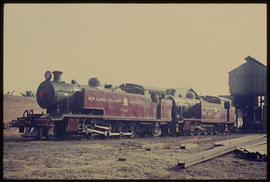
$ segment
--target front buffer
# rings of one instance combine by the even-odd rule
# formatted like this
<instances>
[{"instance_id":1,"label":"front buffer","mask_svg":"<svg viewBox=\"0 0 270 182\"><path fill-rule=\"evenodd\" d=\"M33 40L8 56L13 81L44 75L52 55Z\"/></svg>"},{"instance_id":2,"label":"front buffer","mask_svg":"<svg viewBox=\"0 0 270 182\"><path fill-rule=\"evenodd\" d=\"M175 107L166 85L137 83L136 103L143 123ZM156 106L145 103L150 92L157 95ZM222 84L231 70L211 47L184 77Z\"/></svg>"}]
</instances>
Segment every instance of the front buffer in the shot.
<instances>
[{"instance_id":1,"label":"front buffer","mask_svg":"<svg viewBox=\"0 0 270 182\"><path fill-rule=\"evenodd\" d=\"M17 120L13 120L10 122L10 126L13 127L18 127L20 133L25 133L21 136L25 137L29 137L39 139L43 137L48 138L50 138L54 136L55 135L54 130L54 121L52 121L51 117L50 117L46 114L35 114L34 115L33 110L27 111L29 110L25 110L22 117L17 118Z\"/></svg>"}]
</instances>

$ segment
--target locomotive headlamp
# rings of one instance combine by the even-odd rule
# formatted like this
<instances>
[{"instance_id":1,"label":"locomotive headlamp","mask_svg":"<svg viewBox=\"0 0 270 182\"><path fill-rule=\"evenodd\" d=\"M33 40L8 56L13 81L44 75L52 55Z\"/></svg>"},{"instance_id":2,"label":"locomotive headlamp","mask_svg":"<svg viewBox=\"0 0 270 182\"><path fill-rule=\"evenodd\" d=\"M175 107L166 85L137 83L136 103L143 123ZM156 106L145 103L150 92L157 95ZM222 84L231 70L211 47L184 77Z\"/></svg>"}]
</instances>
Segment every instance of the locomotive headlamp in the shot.
<instances>
[{"instance_id":1,"label":"locomotive headlamp","mask_svg":"<svg viewBox=\"0 0 270 182\"><path fill-rule=\"evenodd\" d=\"M44 74L45 79L49 81L51 79L52 75L50 71L46 71L45 76Z\"/></svg>"}]
</instances>

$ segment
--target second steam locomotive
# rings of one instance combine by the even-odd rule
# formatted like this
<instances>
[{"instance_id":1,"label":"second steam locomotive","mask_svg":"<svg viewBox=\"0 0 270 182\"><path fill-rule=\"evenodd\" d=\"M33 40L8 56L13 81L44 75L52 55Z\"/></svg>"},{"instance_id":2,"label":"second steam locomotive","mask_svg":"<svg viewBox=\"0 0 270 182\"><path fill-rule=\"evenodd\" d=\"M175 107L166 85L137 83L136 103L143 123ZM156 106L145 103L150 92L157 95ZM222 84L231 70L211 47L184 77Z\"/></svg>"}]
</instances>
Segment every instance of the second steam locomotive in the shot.
<instances>
[{"instance_id":1,"label":"second steam locomotive","mask_svg":"<svg viewBox=\"0 0 270 182\"><path fill-rule=\"evenodd\" d=\"M123 84L118 87L113 88L111 85L107 85L103 88L100 87L99 81L95 78L90 79L88 85L82 86L72 80L71 84L61 81L61 76L62 72L58 71L53 72L54 79L51 81L52 75L48 70L45 74L45 80L39 86L36 95L37 102L41 108L46 109L47 113L34 114L33 110L26 110L20 118L11 122L11 126L19 128L19 132L25 133L22 135L27 137L55 139L70 135L82 136L88 138L95 135L106 137L117 136L122 136L137 137L146 135L159 136L168 136L211 134L220 134L226 132L231 132L234 128L234 124L236 120L235 110L230 101L224 98L210 96L200 97L191 89L170 89L162 90L148 89L136 84Z\"/></svg>"}]
</instances>

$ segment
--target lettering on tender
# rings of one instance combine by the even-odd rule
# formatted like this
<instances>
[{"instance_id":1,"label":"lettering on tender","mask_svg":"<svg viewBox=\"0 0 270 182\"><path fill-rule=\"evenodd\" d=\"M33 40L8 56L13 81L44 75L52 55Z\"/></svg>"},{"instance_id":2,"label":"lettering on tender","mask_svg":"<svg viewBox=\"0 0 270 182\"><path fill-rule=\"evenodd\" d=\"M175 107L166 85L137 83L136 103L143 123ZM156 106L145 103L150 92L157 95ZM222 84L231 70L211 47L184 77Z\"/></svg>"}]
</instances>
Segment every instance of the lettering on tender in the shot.
<instances>
[{"instance_id":1,"label":"lettering on tender","mask_svg":"<svg viewBox=\"0 0 270 182\"><path fill-rule=\"evenodd\" d=\"M126 98L123 99L123 104L124 106L128 106L128 99Z\"/></svg>"},{"instance_id":2,"label":"lettering on tender","mask_svg":"<svg viewBox=\"0 0 270 182\"><path fill-rule=\"evenodd\" d=\"M138 100L132 100L131 99L130 104L140 104L142 103Z\"/></svg>"},{"instance_id":3,"label":"lettering on tender","mask_svg":"<svg viewBox=\"0 0 270 182\"><path fill-rule=\"evenodd\" d=\"M128 109L121 109L122 111L123 112L127 113L128 111Z\"/></svg>"},{"instance_id":4,"label":"lettering on tender","mask_svg":"<svg viewBox=\"0 0 270 182\"><path fill-rule=\"evenodd\" d=\"M127 100L123 99L125 100L123 102L122 99L118 98L107 98L101 97L103 98L97 97L90 97L89 95L88 100L91 101L103 102L118 103L125 102L126 104Z\"/></svg>"},{"instance_id":5,"label":"lettering on tender","mask_svg":"<svg viewBox=\"0 0 270 182\"><path fill-rule=\"evenodd\" d=\"M90 101L94 101L95 99L95 97L88 97L89 102Z\"/></svg>"},{"instance_id":6,"label":"lettering on tender","mask_svg":"<svg viewBox=\"0 0 270 182\"><path fill-rule=\"evenodd\" d=\"M108 98L107 101L109 102L118 103L122 102L122 100L118 98Z\"/></svg>"},{"instance_id":7,"label":"lettering on tender","mask_svg":"<svg viewBox=\"0 0 270 182\"><path fill-rule=\"evenodd\" d=\"M96 101L105 102L108 100L105 98L97 98L96 96Z\"/></svg>"}]
</instances>

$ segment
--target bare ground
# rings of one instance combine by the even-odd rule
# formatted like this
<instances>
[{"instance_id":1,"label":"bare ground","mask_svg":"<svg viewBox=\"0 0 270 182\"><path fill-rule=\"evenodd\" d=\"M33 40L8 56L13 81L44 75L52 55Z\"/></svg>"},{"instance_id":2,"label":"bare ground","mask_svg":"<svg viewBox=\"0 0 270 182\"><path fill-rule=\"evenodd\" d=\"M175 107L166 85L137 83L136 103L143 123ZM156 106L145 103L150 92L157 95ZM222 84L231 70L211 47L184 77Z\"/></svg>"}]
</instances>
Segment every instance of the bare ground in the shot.
<instances>
[{"instance_id":1,"label":"bare ground","mask_svg":"<svg viewBox=\"0 0 270 182\"><path fill-rule=\"evenodd\" d=\"M100 140L102 139L82 140L48 141L44 140L40 141L30 140L26 140L20 137L15 128L11 128L4 130L3 157L3 163L4 179L266 179L267 174L266 169L266 162L249 161L244 159L238 158L235 154L231 153L190 167L186 169L180 169L177 167L178 161L184 157L191 156L195 153L212 148L215 141L243 136L238 134L219 136L199 136L198 139L207 139L192 147L181 150L179 145L172 145L172 147L165 147L166 145L175 143L176 144L183 140L194 138L190 136L174 137L153 137L130 139L129 138Z\"/></svg>"}]
</instances>

